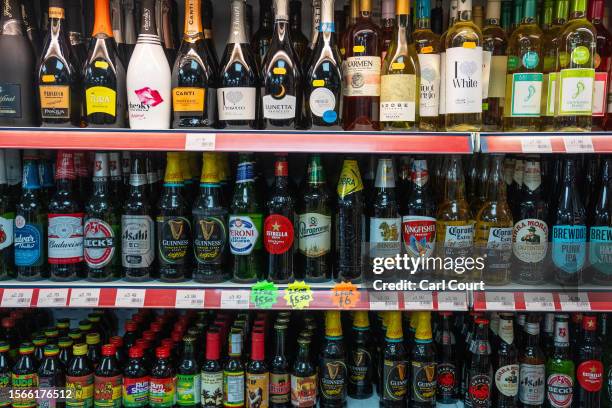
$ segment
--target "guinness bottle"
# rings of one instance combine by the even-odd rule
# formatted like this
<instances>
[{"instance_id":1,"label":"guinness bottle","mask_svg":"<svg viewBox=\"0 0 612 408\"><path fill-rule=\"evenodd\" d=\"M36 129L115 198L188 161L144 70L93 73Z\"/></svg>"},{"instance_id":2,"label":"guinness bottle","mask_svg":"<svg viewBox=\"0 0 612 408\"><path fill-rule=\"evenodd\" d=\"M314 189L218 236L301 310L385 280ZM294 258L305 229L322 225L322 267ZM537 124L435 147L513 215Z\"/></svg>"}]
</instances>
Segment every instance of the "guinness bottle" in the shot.
<instances>
[{"instance_id":1,"label":"guinness bottle","mask_svg":"<svg viewBox=\"0 0 612 408\"><path fill-rule=\"evenodd\" d=\"M356 311L353 317L353 321L350 339L351 343L349 352L348 371L348 396L355 399L367 399L372 395L373 391L372 381L374 366L372 343L372 339L367 311Z\"/></svg>"},{"instance_id":2,"label":"guinness bottle","mask_svg":"<svg viewBox=\"0 0 612 408\"><path fill-rule=\"evenodd\" d=\"M494 366L495 372L494 380L495 384L494 402L493 406L501 408L513 408L517 407L518 401L519 369L518 352L514 340L513 316L510 314L499 314L499 323L497 345L497 355Z\"/></svg>"},{"instance_id":3,"label":"guinness bottle","mask_svg":"<svg viewBox=\"0 0 612 408\"><path fill-rule=\"evenodd\" d=\"M415 345L412 349L411 354L411 377L412 383L411 406L418 407L435 407L436 403L437 377L436 364L436 352L432 337L431 320L431 316L430 312L424 311L414 312L418 313L417 326L417 330L415 336Z\"/></svg>"},{"instance_id":4,"label":"guinness bottle","mask_svg":"<svg viewBox=\"0 0 612 408\"><path fill-rule=\"evenodd\" d=\"M569 330L569 316L565 314L559 314L554 316L554 346L553 353L548 360L546 364L546 407L570 407L574 399L575 375L575 366L570 353Z\"/></svg>"},{"instance_id":5,"label":"guinness bottle","mask_svg":"<svg viewBox=\"0 0 612 408\"><path fill-rule=\"evenodd\" d=\"M346 357L339 311L325 311L325 339L321 349L319 372L320 373L319 386L319 407L333 407L337 408L346 406L347 387L347 372Z\"/></svg>"},{"instance_id":6,"label":"guinness bottle","mask_svg":"<svg viewBox=\"0 0 612 408\"><path fill-rule=\"evenodd\" d=\"M475 335L473 340L470 345L470 362L467 368L467 392L465 405L473 408L492 407L491 401L492 397L491 392L493 384L493 379L491 355L491 347L488 338L489 326L489 320L479 317L475 319Z\"/></svg>"},{"instance_id":7,"label":"guinness bottle","mask_svg":"<svg viewBox=\"0 0 612 408\"><path fill-rule=\"evenodd\" d=\"M402 408L406 406L408 395L409 374L408 369L408 355L405 348L402 330L402 321L401 312L397 311L387 311L385 343L381 358L382 368L380 380L380 384L381 391L379 405L382 408Z\"/></svg>"}]
</instances>

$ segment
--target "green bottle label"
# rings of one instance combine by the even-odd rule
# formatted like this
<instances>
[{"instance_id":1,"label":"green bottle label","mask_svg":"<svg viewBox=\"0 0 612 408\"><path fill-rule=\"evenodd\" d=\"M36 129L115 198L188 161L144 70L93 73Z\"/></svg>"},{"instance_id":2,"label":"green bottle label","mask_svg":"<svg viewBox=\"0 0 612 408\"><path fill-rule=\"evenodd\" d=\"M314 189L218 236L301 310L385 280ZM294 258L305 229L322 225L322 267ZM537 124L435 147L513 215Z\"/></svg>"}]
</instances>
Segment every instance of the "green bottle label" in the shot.
<instances>
[{"instance_id":1,"label":"green bottle label","mask_svg":"<svg viewBox=\"0 0 612 408\"><path fill-rule=\"evenodd\" d=\"M511 116L516 117L540 117L541 101L543 74L539 73L516 73L512 75L512 95Z\"/></svg>"},{"instance_id":2,"label":"green bottle label","mask_svg":"<svg viewBox=\"0 0 612 408\"><path fill-rule=\"evenodd\" d=\"M564 69L559 72L559 81L558 114L562 116L580 115L587 116L591 116L592 112L595 70L591 68L574 68L570 69Z\"/></svg>"},{"instance_id":3,"label":"green bottle label","mask_svg":"<svg viewBox=\"0 0 612 408\"><path fill-rule=\"evenodd\" d=\"M200 403L201 395L200 396L201 384L201 378L199 374L195 375L191 374L177 374L177 381L176 389L177 393L177 404L180 406L192 406Z\"/></svg>"}]
</instances>

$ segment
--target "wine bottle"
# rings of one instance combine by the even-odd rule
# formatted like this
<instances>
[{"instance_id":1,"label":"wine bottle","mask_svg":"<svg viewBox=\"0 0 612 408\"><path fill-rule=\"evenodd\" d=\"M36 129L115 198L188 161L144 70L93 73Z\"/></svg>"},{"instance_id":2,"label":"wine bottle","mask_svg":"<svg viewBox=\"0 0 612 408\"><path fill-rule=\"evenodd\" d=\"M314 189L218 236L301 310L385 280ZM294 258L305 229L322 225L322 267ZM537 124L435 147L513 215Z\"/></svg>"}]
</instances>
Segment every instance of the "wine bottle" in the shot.
<instances>
[{"instance_id":1,"label":"wine bottle","mask_svg":"<svg viewBox=\"0 0 612 408\"><path fill-rule=\"evenodd\" d=\"M31 42L26 35L26 31L22 17L22 12L19 0L2 0L2 7L0 21L0 55L11 57L4 58L0 66L0 126L37 126L37 121L34 108L35 104L33 83L34 85L35 55Z\"/></svg>"},{"instance_id":2,"label":"wine bottle","mask_svg":"<svg viewBox=\"0 0 612 408\"><path fill-rule=\"evenodd\" d=\"M315 128L328 129L340 129L341 119L342 77L341 68L341 57L338 49L333 12L334 8L334 0L320 0L321 12L319 27L319 33L316 38L316 42L310 58L310 65L307 69L305 81L306 105L306 126Z\"/></svg>"},{"instance_id":3,"label":"wine bottle","mask_svg":"<svg viewBox=\"0 0 612 408\"><path fill-rule=\"evenodd\" d=\"M175 5L172 0L157 0L155 8L156 12L156 19L158 34L167 57L170 63L175 60L176 52L174 29L172 22L174 21L173 16L173 9Z\"/></svg>"},{"instance_id":4,"label":"wine bottle","mask_svg":"<svg viewBox=\"0 0 612 408\"><path fill-rule=\"evenodd\" d=\"M39 59L42 51L42 39L40 31L38 27L36 20L35 10L31 0L21 0L21 8L23 20L26 30L28 38L29 38L35 53L36 59Z\"/></svg>"},{"instance_id":5,"label":"wine bottle","mask_svg":"<svg viewBox=\"0 0 612 408\"><path fill-rule=\"evenodd\" d=\"M507 55L506 50L508 43L507 37L505 31L501 28L499 23L500 19L501 3L499 0L492 0L487 3L486 19L483 31L483 50L491 54L490 75L488 84L488 93L487 98L483 99L483 124L485 129L489 131L500 131L502 127L503 108L505 93L505 83L507 68ZM487 85L483 83L483 87Z\"/></svg>"},{"instance_id":6,"label":"wine bottle","mask_svg":"<svg viewBox=\"0 0 612 408\"><path fill-rule=\"evenodd\" d=\"M260 79L254 54L247 40L245 24L245 0L231 0L231 21L229 37L223 57L220 64L219 87L217 93L219 121L222 128L257 128L258 123L257 118L261 116L260 95Z\"/></svg>"},{"instance_id":7,"label":"wine bottle","mask_svg":"<svg viewBox=\"0 0 612 408\"><path fill-rule=\"evenodd\" d=\"M122 0L123 16L124 21L123 25L124 31L124 43L119 45L119 52L125 66L128 65L137 41L137 36L135 14L135 7L134 0Z\"/></svg>"},{"instance_id":8,"label":"wine bottle","mask_svg":"<svg viewBox=\"0 0 612 408\"><path fill-rule=\"evenodd\" d=\"M92 42L85 64L83 85L85 102L84 104L86 121L90 127L115 127L120 128L125 127L126 85L126 74L124 65L119 56L111 27L109 0L95 0L95 18Z\"/></svg>"},{"instance_id":9,"label":"wine bottle","mask_svg":"<svg viewBox=\"0 0 612 408\"><path fill-rule=\"evenodd\" d=\"M83 30L83 23L81 1L79 0L67 0L66 18L69 40L75 60L75 67L79 70L83 65L87 56L87 49L84 41Z\"/></svg>"},{"instance_id":10,"label":"wine bottle","mask_svg":"<svg viewBox=\"0 0 612 408\"><path fill-rule=\"evenodd\" d=\"M123 12L121 6L121 0L110 0L110 13L111 25L113 34L116 44L123 44L123 23L124 21L123 16Z\"/></svg>"},{"instance_id":11,"label":"wine bottle","mask_svg":"<svg viewBox=\"0 0 612 408\"><path fill-rule=\"evenodd\" d=\"M42 126L80 126L81 107L80 100L80 75L75 65L75 58L71 46L68 41L64 0L49 0L49 29L46 37L41 59L37 68L36 84L39 98L39 114L42 120Z\"/></svg>"},{"instance_id":12,"label":"wine bottle","mask_svg":"<svg viewBox=\"0 0 612 408\"><path fill-rule=\"evenodd\" d=\"M439 128L444 129L445 125L446 105L446 37L450 29L455 23L457 19L458 0L451 0L449 12L449 22L447 30L440 36L441 49L440 58L440 89L439 112Z\"/></svg>"},{"instance_id":13,"label":"wine bottle","mask_svg":"<svg viewBox=\"0 0 612 408\"><path fill-rule=\"evenodd\" d=\"M303 61L305 56L308 45L308 40L303 33L302 28L302 0L290 0L290 7L289 17L290 21L290 33L294 49L298 57L298 61Z\"/></svg>"},{"instance_id":14,"label":"wine bottle","mask_svg":"<svg viewBox=\"0 0 612 408\"><path fill-rule=\"evenodd\" d=\"M170 127L171 115L171 73L169 65L156 30L155 19L154 0L143 0L142 7L141 31L138 40L128 67L127 76L127 84L129 119L130 127L137 129L166 129Z\"/></svg>"},{"instance_id":15,"label":"wine bottle","mask_svg":"<svg viewBox=\"0 0 612 408\"><path fill-rule=\"evenodd\" d=\"M312 3L311 13L312 17L311 24L311 30L310 41L305 51L302 61L304 68L305 73L310 66L311 62L312 55L314 50L317 45L320 26L321 18L321 0L313 0Z\"/></svg>"},{"instance_id":16,"label":"wine bottle","mask_svg":"<svg viewBox=\"0 0 612 408\"><path fill-rule=\"evenodd\" d=\"M194 128L213 127L216 123L216 81L213 60L204 38L201 16L201 0L186 0L185 5L185 19L183 39L172 71L173 128Z\"/></svg>"},{"instance_id":17,"label":"wine bottle","mask_svg":"<svg viewBox=\"0 0 612 408\"><path fill-rule=\"evenodd\" d=\"M271 43L273 31L274 14L272 8L272 0L259 0L260 15L259 22L259 28L252 37L251 44L252 49L256 56L259 63L262 61L266 54Z\"/></svg>"}]
</instances>

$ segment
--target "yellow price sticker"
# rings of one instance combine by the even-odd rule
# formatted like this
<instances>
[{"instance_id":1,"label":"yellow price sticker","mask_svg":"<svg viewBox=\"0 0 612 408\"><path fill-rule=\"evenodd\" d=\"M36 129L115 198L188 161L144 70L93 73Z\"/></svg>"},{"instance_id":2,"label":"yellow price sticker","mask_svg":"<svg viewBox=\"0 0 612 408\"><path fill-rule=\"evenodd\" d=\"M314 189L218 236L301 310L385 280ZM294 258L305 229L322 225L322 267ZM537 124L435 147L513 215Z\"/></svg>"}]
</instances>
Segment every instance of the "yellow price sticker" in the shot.
<instances>
[{"instance_id":1,"label":"yellow price sticker","mask_svg":"<svg viewBox=\"0 0 612 408\"><path fill-rule=\"evenodd\" d=\"M365 46L363 45L357 45L353 46L353 52L358 53L366 52L365 51Z\"/></svg>"},{"instance_id":2,"label":"yellow price sticker","mask_svg":"<svg viewBox=\"0 0 612 408\"><path fill-rule=\"evenodd\" d=\"M313 87L323 87L325 84L325 80L319 79L317 80L313 80L312 83Z\"/></svg>"},{"instance_id":3,"label":"yellow price sticker","mask_svg":"<svg viewBox=\"0 0 612 408\"><path fill-rule=\"evenodd\" d=\"M108 69L109 65L108 62L104 61L96 61L94 65L95 65L96 68L104 69Z\"/></svg>"},{"instance_id":4,"label":"yellow price sticker","mask_svg":"<svg viewBox=\"0 0 612 408\"><path fill-rule=\"evenodd\" d=\"M287 303L287 305L293 309L304 309L309 307L310 303L314 300L313 293L309 285L303 281L296 281L288 285L284 297Z\"/></svg>"},{"instance_id":5,"label":"yellow price sticker","mask_svg":"<svg viewBox=\"0 0 612 408\"><path fill-rule=\"evenodd\" d=\"M476 43L474 42L464 42L463 44L463 48L476 48Z\"/></svg>"},{"instance_id":6,"label":"yellow price sticker","mask_svg":"<svg viewBox=\"0 0 612 408\"><path fill-rule=\"evenodd\" d=\"M334 285L332 289L332 296L333 304L339 308L343 309L347 309L354 308L360 300L361 294L358 290L357 286L350 282L341 282Z\"/></svg>"},{"instance_id":7,"label":"yellow price sticker","mask_svg":"<svg viewBox=\"0 0 612 408\"><path fill-rule=\"evenodd\" d=\"M273 69L273 73L276 75L285 75L287 71L286 72L286 68L282 67L276 67Z\"/></svg>"},{"instance_id":8,"label":"yellow price sticker","mask_svg":"<svg viewBox=\"0 0 612 408\"><path fill-rule=\"evenodd\" d=\"M405 68L405 63L401 62L395 62L391 64L391 68L394 70L401 70Z\"/></svg>"},{"instance_id":9,"label":"yellow price sticker","mask_svg":"<svg viewBox=\"0 0 612 408\"><path fill-rule=\"evenodd\" d=\"M42 82L45 83L50 83L55 82L55 76L51 74L47 74L42 76Z\"/></svg>"},{"instance_id":10,"label":"yellow price sticker","mask_svg":"<svg viewBox=\"0 0 612 408\"><path fill-rule=\"evenodd\" d=\"M422 54L428 54L433 52L433 47L431 46L426 46L422 48L421 51Z\"/></svg>"}]
</instances>

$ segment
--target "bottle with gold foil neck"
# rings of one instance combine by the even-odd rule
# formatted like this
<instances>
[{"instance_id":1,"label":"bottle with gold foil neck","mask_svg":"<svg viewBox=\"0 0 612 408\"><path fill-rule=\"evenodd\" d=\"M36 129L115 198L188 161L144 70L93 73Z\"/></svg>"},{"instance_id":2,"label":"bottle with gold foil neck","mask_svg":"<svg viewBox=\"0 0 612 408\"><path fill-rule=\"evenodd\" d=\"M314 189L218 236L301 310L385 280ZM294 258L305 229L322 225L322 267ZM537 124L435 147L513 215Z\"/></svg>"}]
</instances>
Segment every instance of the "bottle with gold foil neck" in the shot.
<instances>
[{"instance_id":1,"label":"bottle with gold foil neck","mask_svg":"<svg viewBox=\"0 0 612 408\"><path fill-rule=\"evenodd\" d=\"M196 194L195 187L196 187L193 183L193 179L192 168L189 161L189 156L192 152L179 152L180 160L180 167L183 180L183 191L182 189L183 198L189 203L193 202Z\"/></svg>"},{"instance_id":2,"label":"bottle with gold foil neck","mask_svg":"<svg viewBox=\"0 0 612 408\"><path fill-rule=\"evenodd\" d=\"M195 263L194 268L194 280L203 283L221 282L230 278L227 266L227 254L228 238L227 229L228 213L220 182L219 153L203 152L199 192L192 210L193 242Z\"/></svg>"},{"instance_id":3,"label":"bottle with gold foil neck","mask_svg":"<svg viewBox=\"0 0 612 408\"><path fill-rule=\"evenodd\" d=\"M414 345L411 352L411 372L410 377L412 382L411 403L410 405L416 407L430 407L434 405L436 401L437 380L436 363L436 350L432 339L431 314L429 311L414 312L417 324Z\"/></svg>"},{"instance_id":4,"label":"bottle with gold foil neck","mask_svg":"<svg viewBox=\"0 0 612 408\"><path fill-rule=\"evenodd\" d=\"M351 343L348 361L348 394L351 398L358 399L365 399L370 397L373 392L372 380L374 368L372 355L373 356L372 339L368 315L368 311L356 311L353 317L353 321L350 339Z\"/></svg>"},{"instance_id":5,"label":"bottle with gold foil neck","mask_svg":"<svg viewBox=\"0 0 612 408\"><path fill-rule=\"evenodd\" d=\"M334 407L338 408L346 406L348 378L346 360L340 315L340 311L325 311L325 339L321 349L319 372L319 407Z\"/></svg>"},{"instance_id":6,"label":"bottle with gold foil neck","mask_svg":"<svg viewBox=\"0 0 612 408\"><path fill-rule=\"evenodd\" d=\"M404 344L402 330L402 316L400 311L389 311L387 317L386 322L387 326L384 349L382 353L382 375L380 379L381 383L380 407L398 408L406 406L408 395L408 381L409 377L408 366L408 355Z\"/></svg>"},{"instance_id":7,"label":"bottle with gold foil neck","mask_svg":"<svg viewBox=\"0 0 612 408\"><path fill-rule=\"evenodd\" d=\"M191 232L187 203L183 195L184 185L180 162L182 158L178 152L168 152L162 194L159 200L156 224L157 253L159 264L160 280L168 282L181 281L189 277L191 268L191 244L190 240Z\"/></svg>"}]
</instances>

